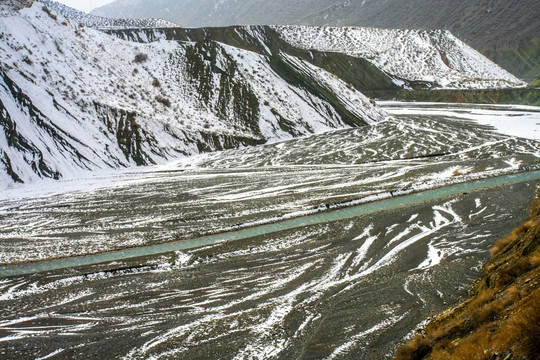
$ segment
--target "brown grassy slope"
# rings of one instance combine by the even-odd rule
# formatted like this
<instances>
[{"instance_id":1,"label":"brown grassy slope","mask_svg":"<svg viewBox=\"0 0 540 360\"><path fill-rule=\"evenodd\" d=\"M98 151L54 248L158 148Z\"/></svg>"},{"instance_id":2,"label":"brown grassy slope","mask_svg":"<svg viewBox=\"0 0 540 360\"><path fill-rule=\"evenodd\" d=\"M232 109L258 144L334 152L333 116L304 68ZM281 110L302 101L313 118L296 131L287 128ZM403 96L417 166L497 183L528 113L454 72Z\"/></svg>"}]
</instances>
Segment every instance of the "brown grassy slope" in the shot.
<instances>
[{"instance_id":1,"label":"brown grassy slope","mask_svg":"<svg viewBox=\"0 0 540 360\"><path fill-rule=\"evenodd\" d=\"M397 349L395 359L401 360L418 359L462 359L519 360L540 359L540 198L536 198L529 218L522 226L516 229L508 236L498 241L491 251L492 259L484 268L482 278L474 284L473 297L458 306L440 315L430 322L422 332Z\"/></svg>"}]
</instances>

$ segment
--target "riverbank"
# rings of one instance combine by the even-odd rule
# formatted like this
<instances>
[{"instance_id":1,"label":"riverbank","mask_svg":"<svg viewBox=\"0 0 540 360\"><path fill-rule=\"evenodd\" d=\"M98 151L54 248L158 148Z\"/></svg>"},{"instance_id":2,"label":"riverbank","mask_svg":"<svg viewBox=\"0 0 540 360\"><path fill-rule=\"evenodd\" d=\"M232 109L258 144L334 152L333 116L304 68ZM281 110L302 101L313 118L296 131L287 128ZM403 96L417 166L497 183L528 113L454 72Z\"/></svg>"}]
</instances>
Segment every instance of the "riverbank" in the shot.
<instances>
[{"instance_id":1,"label":"riverbank","mask_svg":"<svg viewBox=\"0 0 540 360\"><path fill-rule=\"evenodd\" d=\"M76 257L52 259L47 261L8 265L0 268L0 277L16 276L74 267L85 266L140 257L164 254L182 250L193 249L225 242L243 240L255 237L308 226L349 219L356 217L383 211L394 210L420 204L427 201L456 197L460 194L496 186L539 180L540 176L540 170L515 174L495 177L455 184L433 189L416 192L410 191L396 192L396 196L391 192L372 199L365 203L361 200L323 206L309 211L286 215L281 217L258 222L246 228L230 229L219 233L148 246L136 247Z\"/></svg>"}]
</instances>

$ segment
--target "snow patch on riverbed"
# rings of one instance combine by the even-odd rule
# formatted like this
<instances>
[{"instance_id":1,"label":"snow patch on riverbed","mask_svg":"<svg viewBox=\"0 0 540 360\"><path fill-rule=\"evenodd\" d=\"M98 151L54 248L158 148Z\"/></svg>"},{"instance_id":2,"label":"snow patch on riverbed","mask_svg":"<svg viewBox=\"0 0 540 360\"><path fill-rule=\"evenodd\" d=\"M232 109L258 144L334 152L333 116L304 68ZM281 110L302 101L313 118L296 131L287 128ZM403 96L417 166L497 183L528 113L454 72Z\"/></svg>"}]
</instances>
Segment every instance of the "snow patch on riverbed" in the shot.
<instances>
[{"instance_id":1,"label":"snow patch on riverbed","mask_svg":"<svg viewBox=\"0 0 540 360\"><path fill-rule=\"evenodd\" d=\"M448 104L450 108L444 109L440 108L441 104L429 103L410 103L388 102L382 101L377 103L384 108L389 114L398 115L408 115L441 116L452 118L474 121L479 124L491 127L496 132L510 136L536 140L540 140L540 107L528 106L506 105L498 106L486 105L487 109L483 109L478 105L461 105L457 106ZM403 106L396 107L399 103Z\"/></svg>"}]
</instances>

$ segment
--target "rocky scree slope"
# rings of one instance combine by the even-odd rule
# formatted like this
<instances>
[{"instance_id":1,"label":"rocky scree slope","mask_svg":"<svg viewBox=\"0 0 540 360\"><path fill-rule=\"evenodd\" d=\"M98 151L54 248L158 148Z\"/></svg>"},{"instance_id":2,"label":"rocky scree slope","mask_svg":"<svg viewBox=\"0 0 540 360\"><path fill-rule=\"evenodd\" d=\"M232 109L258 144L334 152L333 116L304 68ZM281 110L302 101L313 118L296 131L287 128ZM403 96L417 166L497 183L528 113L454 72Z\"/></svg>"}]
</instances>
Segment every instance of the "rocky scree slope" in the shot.
<instances>
[{"instance_id":1,"label":"rocky scree slope","mask_svg":"<svg viewBox=\"0 0 540 360\"><path fill-rule=\"evenodd\" d=\"M360 126L383 120L387 115L359 92L333 75L302 60L288 55L283 56L280 63L287 71L287 78L274 71L267 56L210 41L191 42L159 41L147 44L129 42L80 25L52 11L37 1L29 8L0 4L0 185L42 178L58 178L76 175L81 171L154 164L197 153L264 143L345 127Z\"/></svg>"},{"instance_id":2,"label":"rocky scree slope","mask_svg":"<svg viewBox=\"0 0 540 360\"><path fill-rule=\"evenodd\" d=\"M210 39L271 56L285 53L296 56L334 73L361 91L416 89L457 89L504 88L525 86L526 84L495 64L445 30L393 30L351 27L281 26L237 26L239 27L188 29L183 28L155 29L141 29L109 31L109 33L124 39L141 42L151 42L163 38L174 40L188 41Z\"/></svg>"},{"instance_id":3,"label":"rocky scree slope","mask_svg":"<svg viewBox=\"0 0 540 360\"><path fill-rule=\"evenodd\" d=\"M388 28L429 29L447 29L464 41L519 77L531 80L540 75L540 21L540 8L536 0L509 0L505 1L475 0L455 2L444 0L364 0L360 1L342 0L278 0L274 1L244 0L158 0L118 0L93 11L97 15L113 17L126 17L139 18L148 16L159 17L190 27L241 25L303 25L362 26Z\"/></svg>"}]
</instances>

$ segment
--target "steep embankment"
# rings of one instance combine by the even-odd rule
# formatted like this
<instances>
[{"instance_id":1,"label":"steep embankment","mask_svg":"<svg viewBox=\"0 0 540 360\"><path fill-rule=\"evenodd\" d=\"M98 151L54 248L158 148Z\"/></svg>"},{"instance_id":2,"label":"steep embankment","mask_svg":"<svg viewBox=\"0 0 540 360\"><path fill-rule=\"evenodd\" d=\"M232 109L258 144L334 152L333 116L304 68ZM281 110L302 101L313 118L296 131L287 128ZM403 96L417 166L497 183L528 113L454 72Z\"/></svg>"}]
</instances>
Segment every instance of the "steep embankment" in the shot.
<instances>
[{"instance_id":1,"label":"steep embankment","mask_svg":"<svg viewBox=\"0 0 540 360\"><path fill-rule=\"evenodd\" d=\"M540 75L539 39L540 29L540 9L536 0L519 0L499 1L477 0L454 2L443 0L365 0L361 1L339 0L278 0L270 2L263 2L255 0L161 0L158 7L154 0L140 0L135 2L128 0L119 0L92 11L97 15L116 17L161 17L189 27L266 24L296 25L301 24L317 25L362 26L389 28L432 29L447 29L466 42L517 76L524 78L534 78Z\"/></svg>"},{"instance_id":2,"label":"steep embankment","mask_svg":"<svg viewBox=\"0 0 540 360\"><path fill-rule=\"evenodd\" d=\"M430 321L422 332L398 349L396 359L400 360L413 359L520 359L527 360L540 358L540 198L536 199L529 219L520 227L516 229L508 236L498 241L491 251L493 258L483 269L482 278L476 282L472 291L473 296L463 304L442 314Z\"/></svg>"},{"instance_id":3,"label":"steep embankment","mask_svg":"<svg viewBox=\"0 0 540 360\"><path fill-rule=\"evenodd\" d=\"M385 114L360 93L333 75L292 56L278 56L274 59L286 72L277 73L268 58L259 54L210 41L182 43L162 40L147 44L134 43L87 28L52 11L40 3L24 9L25 3L17 1L0 5L0 134L0 177L2 185L45 177L60 178L86 170L114 168L159 163L182 156L295 137L339 128L369 124L384 119Z\"/></svg>"}]
</instances>

